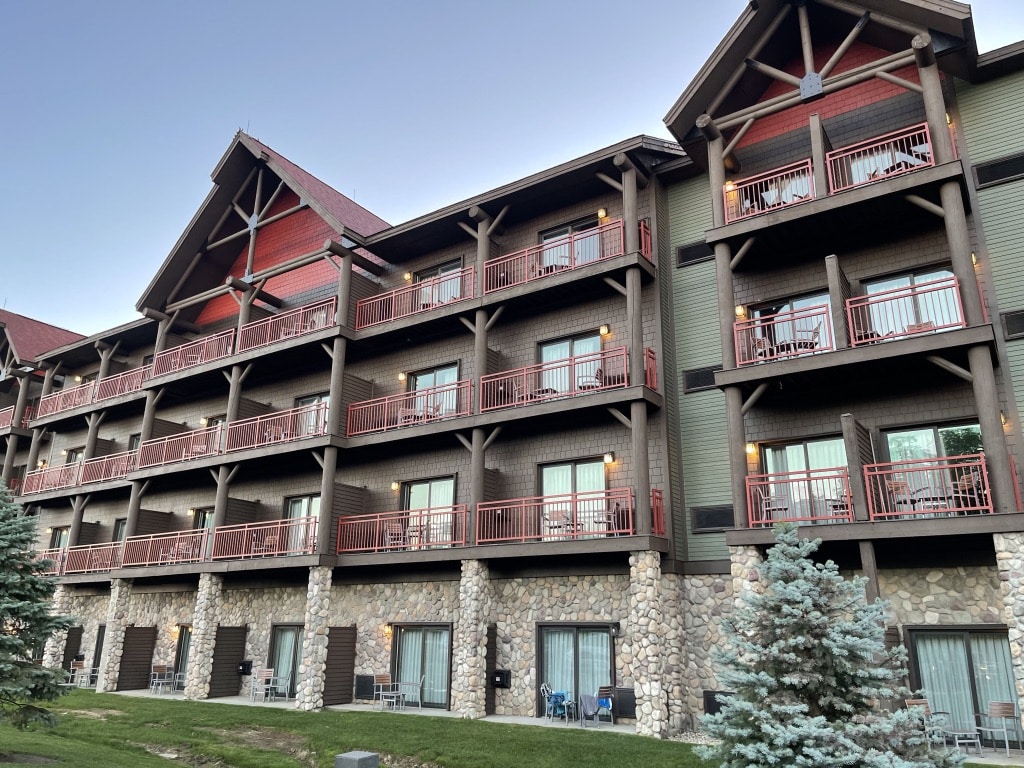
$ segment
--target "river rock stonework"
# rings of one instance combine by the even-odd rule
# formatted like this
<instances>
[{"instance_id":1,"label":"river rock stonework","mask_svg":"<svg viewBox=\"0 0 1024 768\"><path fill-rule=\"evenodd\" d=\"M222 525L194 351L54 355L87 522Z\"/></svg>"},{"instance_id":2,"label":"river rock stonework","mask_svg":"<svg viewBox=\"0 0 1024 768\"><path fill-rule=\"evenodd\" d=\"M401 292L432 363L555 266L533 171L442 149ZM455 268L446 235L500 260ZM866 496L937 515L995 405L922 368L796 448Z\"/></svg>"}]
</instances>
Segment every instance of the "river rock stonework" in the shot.
<instances>
[{"instance_id":1,"label":"river rock stonework","mask_svg":"<svg viewBox=\"0 0 1024 768\"><path fill-rule=\"evenodd\" d=\"M689 575L683 578L681 615L684 627L681 647L685 660L684 682L678 696L671 697L670 701L681 701L683 713L679 725L682 730L699 730L699 716L704 712L703 691L720 689L712 656L713 649L723 646L725 642L724 621L732 612L734 605L734 579L729 575Z\"/></svg>"},{"instance_id":2,"label":"river rock stonework","mask_svg":"<svg viewBox=\"0 0 1024 768\"><path fill-rule=\"evenodd\" d=\"M205 699L208 695L212 671L216 629L218 622L218 611L222 590L223 578L220 574L201 573L196 598L188 665L184 695L188 699Z\"/></svg>"},{"instance_id":3,"label":"river rock stonework","mask_svg":"<svg viewBox=\"0 0 1024 768\"><path fill-rule=\"evenodd\" d=\"M486 665L486 628L491 600L488 567L482 560L462 560L462 576L459 587L459 618L455 625L453 643L451 708L465 718L476 719L485 716L485 695L488 684Z\"/></svg>"},{"instance_id":4,"label":"river rock stonework","mask_svg":"<svg viewBox=\"0 0 1024 768\"><path fill-rule=\"evenodd\" d=\"M623 653L628 653L633 657L632 672L636 701L636 732L641 735L665 737L668 726L667 702L663 692L663 652L665 639L661 563L660 553L653 551L638 551L630 553L629 614L622 643Z\"/></svg>"},{"instance_id":5,"label":"river rock stonework","mask_svg":"<svg viewBox=\"0 0 1024 768\"><path fill-rule=\"evenodd\" d=\"M60 667L62 663L68 634L66 630L57 630L47 640L44 646L43 666L53 668ZM57 585L53 594L51 614L68 615L68 602L67 588L63 585ZM72 627L76 622L72 621Z\"/></svg>"},{"instance_id":6,"label":"river rock stonework","mask_svg":"<svg viewBox=\"0 0 1024 768\"><path fill-rule=\"evenodd\" d=\"M1024 533L1013 533L993 534L1000 591L1003 599L1001 619L1007 625L1012 669L1018 698L1024 698L1024 637Z\"/></svg>"},{"instance_id":7,"label":"river rock stonework","mask_svg":"<svg viewBox=\"0 0 1024 768\"><path fill-rule=\"evenodd\" d=\"M97 691L112 691L116 690L123 650L124 637L132 586L132 579L112 579L110 596L105 624L106 624L104 647L101 658L97 686Z\"/></svg>"},{"instance_id":8,"label":"river rock stonework","mask_svg":"<svg viewBox=\"0 0 1024 768\"><path fill-rule=\"evenodd\" d=\"M890 623L902 625L934 625L995 624L1004 621L1002 609L1004 599L1000 587L1000 572L993 566L879 570L878 575L880 597L890 602Z\"/></svg>"},{"instance_id":9,"label":"river rock stonework","mask_svg":"<svg viewBox=\"0 0 1024 768\"><path fill-rule=\"evenodd\" d=\"M731 573L733 584L733 594L734 602L739 602L749 591L761 591L759 568L764 559L760 551L755 546L730 546Z\"/></svg>"},{"instance_id":10,"label":"river rock stonework","mask_svg":"<svg viewBox=\"0 0 1024 768\"><path fill-rule=\"evenodd\" d=\"M305 617L302 646L299 663L296 696L296 707L306 711L322 708L327 661L328 635L333 570L329 567L317 566L310 568L309 581L307 588Z\"/></svg>"}]
</instances>

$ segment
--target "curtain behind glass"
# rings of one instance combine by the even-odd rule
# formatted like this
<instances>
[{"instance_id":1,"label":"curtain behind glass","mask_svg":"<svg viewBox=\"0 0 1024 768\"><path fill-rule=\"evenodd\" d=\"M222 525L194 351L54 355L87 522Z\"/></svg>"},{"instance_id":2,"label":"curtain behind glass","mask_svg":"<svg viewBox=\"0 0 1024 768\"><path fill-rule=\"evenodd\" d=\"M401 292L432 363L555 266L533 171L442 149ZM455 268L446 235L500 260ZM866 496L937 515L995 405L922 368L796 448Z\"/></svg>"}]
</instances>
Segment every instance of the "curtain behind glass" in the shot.
<instances>
[{"instance_id":1,"label":"curtain behind glass","mask_svg":"<svg viewBox=\"0 0 1024 768\"><path fill-rule=\"evenodd\" d=\"M1013 680L1010 651L1007 637L999 634L980 633L970 635L971 654L974 667L974 679L978 697L978 712L987 713L990 702L1016 702L1016 697ZM1015 718L1011 739L1021 740L1020 721ZM991 723L1001 727L1003 722Z\"/></svg>"},{"instance_id":2,"label":"curtain behind glass","mask_svg":"<svg viewBox=\"0 0 1024 768\"><path fill-rule=\"evenodd\" d=\"M567 628L544 628L542 637L543 647L543 682L550 684L553 691L564 691L571 698L575 698L574 651L574 630Z\"/></svg>"},{"instance_id":3,"label":"curtain behind glass","mask_svg":"<svg viewBox=\"0 0 1024 768\"><path fill-rule=\"evenodd\" d=\"M180 625L175 665L174 672L176 677L187 673L191 641L192 627L185 625Z\"/></svg>"},{"instance_id":4,"label":"curtain behind glass","mask_svg":"<svg viewBox=\"0 0 1024 768\"><path fill-rule=\"evenodd\" d=\"M974 704L972 700L965 637L959 634L929 633L916 636L916 647L923 689L932 711L949 713L950 724L957 729L973 729L976 725Z\"/></svg>"},{"instance_id":5,"label":"curtain behind glass","mask_svg":"<svg viewBox=\"0 0 1024 768\"><path fill-rule=\"evenodd\" d=\"M603 629L578 629L579 663L579 680L578 693L591 693L596 694L600 686L613 684L610 678L611 662L610 636L608 631Z\"/></svg>"},{"instance_id":6,"label":"curtain behind glass","mask_svg":"<svg viewBox=\"0 0 1024 768\"><path fill-rule=\"evenodd\" d=\"M297 654L300 641L300 634L302 630L300 627L274 627L272 667L275 671L275 677L283 678L288 677L288 690L279 692L289 697L294 695L296 683L295 675Z\"/></svg>"},{"instance_id":7,"label":"curtain behind glass","mask_svg":"<svg viewBox=\"0 0 1024 768\"><path fill-rule=\"evenodd\" d=\"M447 705L448 695L449 663L449 630L445 628L425 628L424 633L424 667L425 679L423 685L423 702L428 705L433 705L443 707Z\"/></svg>"}]
</instances>

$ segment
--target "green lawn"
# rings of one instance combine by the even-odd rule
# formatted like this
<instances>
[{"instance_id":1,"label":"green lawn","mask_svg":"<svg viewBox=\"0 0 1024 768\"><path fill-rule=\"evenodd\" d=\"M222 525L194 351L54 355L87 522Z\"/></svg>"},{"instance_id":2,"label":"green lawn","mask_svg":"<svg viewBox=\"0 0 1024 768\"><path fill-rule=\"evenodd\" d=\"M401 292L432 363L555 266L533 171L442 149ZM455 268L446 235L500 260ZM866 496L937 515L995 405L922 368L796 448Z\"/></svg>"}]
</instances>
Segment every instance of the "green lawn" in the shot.
<instances>
[{"instance_id":1,"label":"green lawn","mask_svg":"<svg viewBox=\"0 0 1024 768\"><path fill-rule=\"evenodd\" d=\"M451 768L564 768L568 765L585 765L589 768L620 768L626 765L641 765L647 768L703 768L707 765L692 755L689 745L590 729L533 727L385 712L334 712L303 713L298 711L167 699L129 697L75 690L52 706L61 719L57 728L22 732L0 725L0 751L55 758L56 764L87 768L152 768L177 765L243 768L333 768L335 755L359 748L382 754L405 756ZM7 763L0 755L0 766L37 763ZM175 761L157 754L177 754Z\"/></svg>"}]
</instances>

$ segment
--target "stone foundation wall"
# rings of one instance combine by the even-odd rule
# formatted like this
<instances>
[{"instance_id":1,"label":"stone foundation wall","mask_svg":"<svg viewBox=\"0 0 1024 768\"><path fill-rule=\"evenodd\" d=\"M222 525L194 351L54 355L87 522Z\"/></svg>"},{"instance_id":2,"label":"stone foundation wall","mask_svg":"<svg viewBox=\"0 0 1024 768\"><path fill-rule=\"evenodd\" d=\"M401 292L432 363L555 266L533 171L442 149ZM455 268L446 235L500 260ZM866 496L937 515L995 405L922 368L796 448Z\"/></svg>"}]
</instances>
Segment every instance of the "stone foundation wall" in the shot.
<instances>
[{"instance_id":1,"label":"stone foundation wall","mask_svg":"<svg viewBox=\"0 0 1024 768\"><path fill-rule=\"evenodd\" d=\"M1016 692L1019 700L1024 698L1024 633L1024 573L1024 534L1020 533L994 534L994 545L996 556L1000 591L1003 598L1003 607L1001 618L1008 626L1008 638Z\"/></svg>"},{"instance_id":2,"label":"stone foundation wall","mask_svg":"<svg viewBox=\"0 0 1024 768\"><path fill-rule=\"evenodd\" d=\"M128 601L125 624L141 627L148 626L157 626L157 634L152 663L166 665L170 667L174 666L178 637L178 625L183 624L192 624L195 608L196 593L192 591L182 592L152 592L140 593L133 591Z\"/></svg>"},{"instance_id":3,"label":"stone foundation wall","mask_svg":"<svg viewBox=\"0 0 1024 768\"><path fill-rule=\"evenodd\" d=\"M998 568L993 566L879 570L878 577L880 596L891 603L891 624L905 625L995 624L1003 622L1003 599Z\"/></svg>"},{"instance_id":4,"label":"stone foundation wall","mask_svg":"<svg viewBox=\"0 0 1024 768\"><path fill-rule=\"evenodd\" d=\"M416 623L457 622L459 581L437 581L436 582L358 585L334 585L331 590L328 626L349 626L355 624L357 628L355 673L367 675L384 673L390 670L392 639L387 630L389 623Z\"/></svg>"},{"instance_id":5,"label":"stone foundation wall","mask_svg":"<svg viewBox=\"0 0 1024 768\"><path fill-rule=\"evenodd\" d=\"M723 621L730 615L735 604L734 581L731 575L695 575L681 577L681 614L683 625L683 638L680 650L684 663L682 689L673 692L669 700L681 702L677 721L672 724L683 730L697 729L699 723L698 718L704 711L703 694L704 690L720 690L712 657L712 649L724 645Z\"/></svg>"}]
</instances>

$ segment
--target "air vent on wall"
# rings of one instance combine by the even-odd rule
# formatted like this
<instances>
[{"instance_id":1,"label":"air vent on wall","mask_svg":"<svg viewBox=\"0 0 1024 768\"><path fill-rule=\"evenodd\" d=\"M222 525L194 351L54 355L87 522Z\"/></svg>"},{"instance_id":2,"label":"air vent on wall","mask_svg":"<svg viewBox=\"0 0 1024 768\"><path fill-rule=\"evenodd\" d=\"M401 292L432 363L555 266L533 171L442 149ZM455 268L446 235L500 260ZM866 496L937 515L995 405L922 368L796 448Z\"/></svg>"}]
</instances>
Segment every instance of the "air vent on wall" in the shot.
<instances>
[{"instance_id":1,"label":"air vent on wall","mask_svg":"<svg viewBox=\"0 0 1024 768\"><path fill-rule=\"evenodd\" d=\"M712 530L719 530L733 527L733 520L734 510L732 505L717 505L713 506L691 507L691 522L693 531Z\"/></svg>"},{"instance_id":2,"label":"air vent on wall","mask_svg":"<svg viewBox=\"0 0 1024 768\"><path fill-rule=\"evenodd\" d=\"M703 368L693 369L683 371L683 381L684 393L714 388L715 384L714 375L716 371L722 370L722 364Z\"/></svg>"},{"instance_id":3,"label":"air vent on wall","mask_svg":"<svg viewBox=\"0 0 1024 768\"><path fill-rule=\"evenodd\" d=\"M1002 314L1005 336L1008 339L1019 338L1024 337L1024 310L1009 311Z\"/></svg>"},{"instance_id":4,"label":"air vent on wall","mask_svg":"<svg viewBox=\"0 0 1024 768\"><path fill-rule=\"evenodd\" d=\"M710 260L714 255L713 249L706 242L698 242L680 246L677 249L677 265L679 267L703 261Z\"/></svg>"},{"instance_id":5,"label":"air vent on wall","mask_svg":"<svg viewBox=\"0 0 1024 768\"><path fill-rule=\"evenodd\" d=\"M1017 179L1024 177L1024 154L1000 159L975 166L976 177L979 187Z\"/></svg>"}]
</instances>

